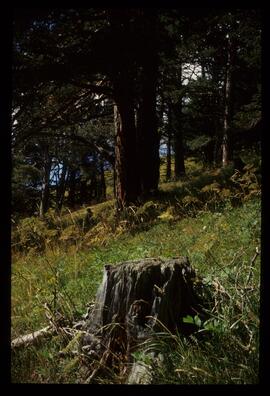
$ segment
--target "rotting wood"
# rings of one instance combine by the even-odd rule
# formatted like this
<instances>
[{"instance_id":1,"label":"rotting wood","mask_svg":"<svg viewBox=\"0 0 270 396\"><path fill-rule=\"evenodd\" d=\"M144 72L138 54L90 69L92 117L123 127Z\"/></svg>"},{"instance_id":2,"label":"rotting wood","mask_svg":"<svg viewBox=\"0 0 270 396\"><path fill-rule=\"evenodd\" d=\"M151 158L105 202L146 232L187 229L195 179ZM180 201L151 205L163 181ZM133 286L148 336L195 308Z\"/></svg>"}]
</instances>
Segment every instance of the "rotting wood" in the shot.
<instances>
[{"instance_id":1,"label":"rotting wood","mask_svg":"<svg viewBox=\"0 0 270 396\"><path fill-rule=\"evenodd\" d=\"M185 256L170 259L150 258L125 262L114 265L105 265L103 280L98 291L95 306L86 321L83 329L95 335L101 340L98 363L93 365L90 371L86 382L91 383L101 376L106 375L106 368L122 367L125 372L125 366L131 367L131 373L133 373L128 381L134 381L134 369L136 373L136 381L144 381L144 370L138 370L133 367L133 353L142 342L152 337L155 332L167 330L173 333L177 332L187 335L194 331L194 325L185 323L182 319L186 316L201 313L201 301L198 291L194 285L196 273ZM89 350L96 351L89 344Z\"/></svg>"}]
</instances>

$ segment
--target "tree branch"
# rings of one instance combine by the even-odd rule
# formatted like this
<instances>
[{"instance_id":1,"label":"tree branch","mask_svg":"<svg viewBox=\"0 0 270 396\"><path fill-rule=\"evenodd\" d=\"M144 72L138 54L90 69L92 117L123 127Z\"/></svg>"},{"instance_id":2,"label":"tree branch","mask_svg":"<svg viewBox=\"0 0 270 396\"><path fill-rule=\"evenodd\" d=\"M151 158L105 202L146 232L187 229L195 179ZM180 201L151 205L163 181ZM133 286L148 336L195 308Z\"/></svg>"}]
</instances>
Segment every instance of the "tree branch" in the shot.
<instances>
[{"instance_id":1,"label":"tree branch","mask_svg":"<svg viewBox=\"0 0 270 396\"><path fill-rule=\"evenodd\" d=\"M55 329L50 326L48 326L23 336L20 336L12 341L11 343L11 347L12 349L16 349L20 347L23 347L35 344L38 341L43 338L56 334L56 329Z\"/></svg>"}]
</instances>

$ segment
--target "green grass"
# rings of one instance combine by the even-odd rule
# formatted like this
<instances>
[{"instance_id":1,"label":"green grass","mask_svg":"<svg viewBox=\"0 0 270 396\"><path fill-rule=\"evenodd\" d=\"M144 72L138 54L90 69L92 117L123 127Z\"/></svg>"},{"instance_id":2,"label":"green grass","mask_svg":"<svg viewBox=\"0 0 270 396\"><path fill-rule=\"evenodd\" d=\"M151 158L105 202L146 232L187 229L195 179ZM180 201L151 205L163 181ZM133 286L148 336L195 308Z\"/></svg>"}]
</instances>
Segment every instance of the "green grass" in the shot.
<instances>
[{"instance_id":1,"label":"green grass","mask_svg":"<svg viewBox=\"0 0 270 396\"><path fill-rule=\"evenodd\" d=\"M106 246L83 251L78 251L75 247L65 254L58 250L48 251L43 256L31 255L14 258L12 279L12 333L13 337L38 329L46 325L43 304L47 302L55 305L55 309L61 310L64 314L80 314L84 312L86 304L94 299L97 288L102 276L103 266L107 263L113 263L145 257L167 257L187 255L191 262L201 275L216 276L225 284L229 273L223 270L233 261L235 266L239 265L247 271L256 246L260 246L260 203L258 199L247 202L243 207L225 209L222 213L203 212L193 219L188 218L175 222L159 222L147 231L138 232L134 234L128 233L121 235ZM47 361L46 367L50 368L50 358L46 359L46 355L54 354L54 343L43 348L23 353L23 360L29 361L30 357L36 356L34 381L42 377L45 382L47 378L54 382L64 381L61 364L55 368L56 372L52 378L50 369L46 370L41 362ZM20 381L20 372L16 368L18 361L16 357L13 363L14 375L13 380ZM30 363L28 374L24 377L31 382L33 368ZM255 267L256 279L259 279L259 265Z\"/></svg>"},{"instance_id":2,"label":"green grass","mask_svg":"<svg viewBox=\"0 0 270 396\"><path fill-rule=\"evenodd\" d=\"M210 191L205 202L213 199L215 205L211 207L205 205L198 207L181 203L181 199L188 193L192 197L201 197L198 191L218 177L221 184L223 176L210 170L200 176L194 176L189 180L161 185L161 201L155 200L164 216L156 217L144 223L131 227L120 225L114 232L107 223L113 208L113 200L91 207L98 224L85 236L78 227L78 237L71 240L57 241L53 243L44 238L45 250L32 249L20 251L14 250L12 268L12 338L42 328L48 324L45 314L44 304L48 303L52 311L59 312L71 321L85 312L87 304L93 300L102 277L104 264L149 257L163 257L188 256L200 276L207 282L218 282L231 297L227 302L226 298L215 314L217 319L209 341L198 344L183 340L179 337L173 340L167 335L160 336L156 346L157 352L170 351L163 366L155 364L154 383L253 383L257 382L258 368L259 328L258 321L260 272L259 257L254 265L251 282L253 290L246 298L240 314L236 306L242 298L243 285L250 272L250 267L256 248L260 246L260 198L255 195L246 200L242 199L243 204L232 205L230 198L219 201L218 195ZM73 358L60 358L57 352L66 345L60 337L57 336L41 345L18 351L12 355L12 382L66 383L83 382L78 370L79 362ZM65 226L69 227L74 219L80 219L84 216L85 208L75 213L65 215ZM250 349L246 351L242 346L248 344L248 334L252 334ZM233 331L229 328L233 325Z\"/></svg>"}]
</instances>

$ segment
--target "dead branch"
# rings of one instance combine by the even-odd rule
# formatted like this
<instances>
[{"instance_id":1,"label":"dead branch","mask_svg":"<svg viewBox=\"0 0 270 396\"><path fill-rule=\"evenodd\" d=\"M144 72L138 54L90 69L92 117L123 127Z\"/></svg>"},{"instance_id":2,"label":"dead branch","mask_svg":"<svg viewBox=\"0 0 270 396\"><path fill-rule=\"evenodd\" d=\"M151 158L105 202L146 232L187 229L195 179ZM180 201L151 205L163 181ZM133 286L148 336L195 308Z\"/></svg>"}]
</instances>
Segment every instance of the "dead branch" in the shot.
<instances>
[{"instance_id":1,"label":"dead branch","mask_svg":"<svg viewBox=\"0 0 270 396\"><path fill-rule=\"evenodd\" d=\"M34 344L38 341L44 338L53 336L56 332L56 329L50 326L48 326L41 329L25 335L24 336L20 336L12 341L11 344L11 348L14 349L21 347L24 347L29 346Z\"/></svg>"}]
</instances>

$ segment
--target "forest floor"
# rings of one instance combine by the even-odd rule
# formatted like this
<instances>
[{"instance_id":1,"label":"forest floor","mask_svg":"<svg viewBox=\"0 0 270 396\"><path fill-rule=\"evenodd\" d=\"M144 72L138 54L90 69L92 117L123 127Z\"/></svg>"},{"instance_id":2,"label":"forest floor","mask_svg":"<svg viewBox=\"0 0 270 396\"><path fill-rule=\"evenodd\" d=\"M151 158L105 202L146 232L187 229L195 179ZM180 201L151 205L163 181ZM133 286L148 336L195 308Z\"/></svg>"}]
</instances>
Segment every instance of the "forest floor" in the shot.
<instances>
[{"instance_id":1,"label":"forest floor","mask_svg":"<svg viewBox=\"0 0 270 396\"><path fill-rule=\"evenodd\" d=\"M161 337L155 347L159 352L167 351L167 357L161 366L153 367L153 383L158 384L237 384L258 383L259 367L260 250L261 216L261 204L259 176L255 167L248 164L241 174L230 170L197 168L190 160L186 179L177 182L164 180L160 185L160 194L138 207L127 208L120 219L115 217L113 200L92 206L93 222L87 226L84 222L86 207L74 212L67 211L61 218L51 209L44 221L34 217L21 220L13 229L12 278L11 296L12 300L12 339L42 328L48 325L44 305L50 306L55 313L71 320L78 318L86 312L87 304L94 301L97 289L101 281L105 264L113 264L127 260L155 257L167 258L187 255L191 263L206 284L214 285L217 308L215 315L208 323L197 323L199 333L207 332L211 335L206 342L171 337ZM12 352L12 383L84 383L78 367L80 363L78 357L63 357L58 353L65 345L65 340L58 335L43 343ZM100 378L100 383L121 383L121 379L116 377L109 380ZM135 359L146 362L147 358L143 352L134 355Z\"/></svg>"}]
</instances>

